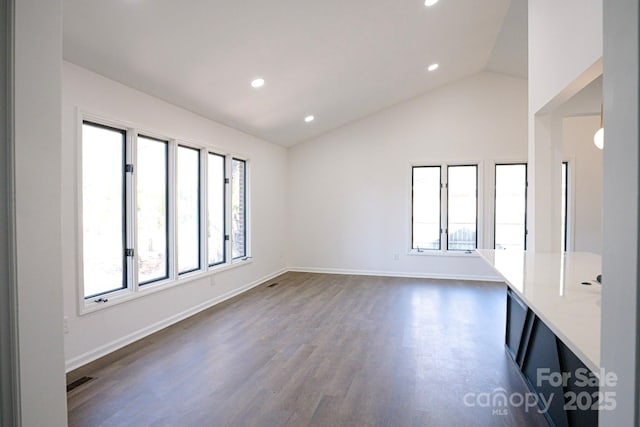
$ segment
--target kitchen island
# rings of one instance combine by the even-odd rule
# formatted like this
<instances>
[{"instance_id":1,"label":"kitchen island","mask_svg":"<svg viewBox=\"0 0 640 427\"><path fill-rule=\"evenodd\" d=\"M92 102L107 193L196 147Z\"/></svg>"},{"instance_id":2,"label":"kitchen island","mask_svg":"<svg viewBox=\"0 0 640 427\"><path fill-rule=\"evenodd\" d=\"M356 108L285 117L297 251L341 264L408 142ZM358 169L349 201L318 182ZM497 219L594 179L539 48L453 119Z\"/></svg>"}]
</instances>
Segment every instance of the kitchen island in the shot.
<instances>
[{"instance_id":1,"label":"kitchen island","mask_svg":"<svg viewBox=\"0 0 640 427\"><path fill-rule=\"evenodd\" d=\"M544 400L554 398L544 412L550 424L558 426L586 426L597 425L597 408L605 402L600 402L596 377L600 369L600 354L601 286L595 279L601 272L601 257L590 253L540 253L521 251L480 249L476 252L504 278L507 288L505 344L509 354L517 365L531 390Z\"/></svg>"}]
</instances>

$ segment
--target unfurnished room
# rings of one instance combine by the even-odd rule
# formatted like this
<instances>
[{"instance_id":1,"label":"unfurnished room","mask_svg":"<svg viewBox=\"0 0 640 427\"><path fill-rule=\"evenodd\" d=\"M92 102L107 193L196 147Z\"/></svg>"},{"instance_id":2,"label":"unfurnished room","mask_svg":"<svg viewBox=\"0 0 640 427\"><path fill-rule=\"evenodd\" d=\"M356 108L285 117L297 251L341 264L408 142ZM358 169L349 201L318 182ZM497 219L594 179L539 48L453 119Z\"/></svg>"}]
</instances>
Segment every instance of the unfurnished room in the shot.
<instances>
[{"instance_id":1,"label":"unfurnished room","mask_svg":"<svg viewBox=\"0 0 640 427\"><path fill-rule=\"evenodd\" d=\"M183 426L354 426L640 426L639 254L640 148L639 3L633 0L406 0L247 1L211 0L8 0L0 3L2 84L0 94L0 427Z\"/></svg>"}]
</instances>

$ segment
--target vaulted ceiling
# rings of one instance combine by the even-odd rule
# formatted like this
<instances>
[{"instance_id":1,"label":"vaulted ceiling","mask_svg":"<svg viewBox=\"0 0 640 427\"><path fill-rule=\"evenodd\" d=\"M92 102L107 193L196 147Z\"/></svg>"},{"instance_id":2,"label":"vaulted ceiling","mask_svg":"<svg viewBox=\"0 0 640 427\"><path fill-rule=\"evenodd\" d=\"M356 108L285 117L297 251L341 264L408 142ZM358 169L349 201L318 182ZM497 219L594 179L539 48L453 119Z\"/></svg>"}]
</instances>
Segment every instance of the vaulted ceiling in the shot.
<instances>
[{"instance_id":1,"label":"vaulted ceiling","mask_svg":"<svg viewBox=\"0 0 640 427\"><path fill-rule=\"evenodd\" d=\"M291 146L443 85L486 69L521 76L526 72L526 0L441 0L432 7L426 7L423 0L181 0L64 0L64 58L69 61L214 120L274 143ZM265 78L265 85L259 89L252 88L250 82L257 77ZM440 67L431 73L425 69L434 62ZM306 115L315 115L315 121L304 123Z\"/></svg>"}]
</instances>

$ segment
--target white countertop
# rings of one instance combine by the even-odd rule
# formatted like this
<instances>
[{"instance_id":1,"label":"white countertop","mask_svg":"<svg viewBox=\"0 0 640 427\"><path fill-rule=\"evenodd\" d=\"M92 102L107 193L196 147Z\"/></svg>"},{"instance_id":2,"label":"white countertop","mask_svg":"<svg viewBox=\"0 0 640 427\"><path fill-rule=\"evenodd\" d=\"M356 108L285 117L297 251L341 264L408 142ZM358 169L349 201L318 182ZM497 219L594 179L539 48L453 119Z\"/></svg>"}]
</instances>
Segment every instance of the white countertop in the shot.
<instances>
[{"instance_id":1,"label":"white countertop","mask_svg":"<svg viewBox=\"0 0 640 427\"><path fill-rule=\"evenodd\" d=\"M601 257L595 254L580 252L554 253L539 253L522 251L478 249L478 253L486 261L504 278L507 284L534 312L576 355L588 367L598 375L600 364L601 286L595 280L596 276L601 273ZM580 285L585 281L594 281L591 286Z\"/></svg>"}]
</instances>

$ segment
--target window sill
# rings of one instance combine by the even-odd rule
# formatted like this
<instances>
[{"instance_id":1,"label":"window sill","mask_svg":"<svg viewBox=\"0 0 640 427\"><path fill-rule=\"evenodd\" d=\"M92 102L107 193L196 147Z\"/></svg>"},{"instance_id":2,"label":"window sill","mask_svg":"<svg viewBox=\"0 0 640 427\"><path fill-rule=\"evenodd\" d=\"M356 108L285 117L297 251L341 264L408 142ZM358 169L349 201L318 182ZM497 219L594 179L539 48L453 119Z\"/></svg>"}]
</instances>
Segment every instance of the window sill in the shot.
<instances>
[{"instance_id":1,"label":"window sill","mask_svg":"<svg viewBox=\"0 0 640 427\"><path fill-rule=\"evenodd\" d=\"M179 276L176 280L166 280L156 283L144 285L137 292L133 292L127 289L116 291L110 294L100 296L108 301L98 303L93 300L101 297L96 297L85 300L80 303L79 312L80 316L98 311L152 294L177 287L197 280L201 280L213 276L218 273L247 265L252 263L252 258L234 260L228 263L213 267L206 271L196 271Z\"/></svg>"},{"instance_id":2,"label":"window sill","mask_svg":"<svg viewBox=\"0 0 640 427\"><path fill-rule=\"evenodd\" d=\"M415 249L411 249L407 254L409 256L428 256L451 257L480 257L476 250L466 251L459 251L437 250L423 250L419 251Z\"/></svg>"}]
</instances>

